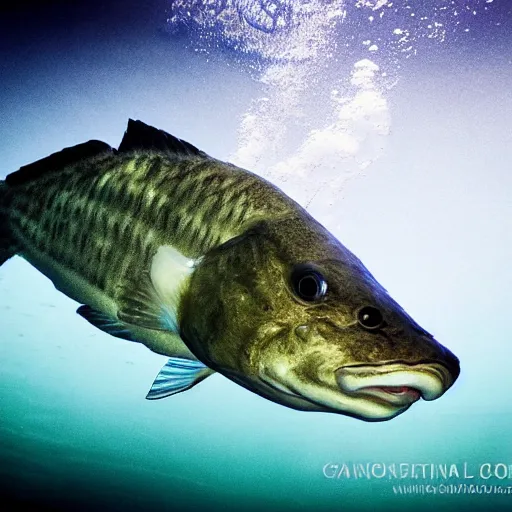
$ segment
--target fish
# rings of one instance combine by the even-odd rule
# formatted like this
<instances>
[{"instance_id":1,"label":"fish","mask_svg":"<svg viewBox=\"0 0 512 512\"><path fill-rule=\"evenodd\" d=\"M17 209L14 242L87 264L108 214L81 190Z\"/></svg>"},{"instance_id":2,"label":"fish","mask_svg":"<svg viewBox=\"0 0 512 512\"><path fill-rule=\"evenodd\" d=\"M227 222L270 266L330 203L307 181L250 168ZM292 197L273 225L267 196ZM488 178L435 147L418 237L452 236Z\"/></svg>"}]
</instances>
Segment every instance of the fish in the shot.
<instances>
[{"instance_id":1,"label":"fish","mask_svg":"<svg viewBox=\"0 0 512 512\"><path fill-rule=\"evenodd\" d=\"M63 150L21 168L0 181L0 265L18 254L51 280L55 288L80 304L76 312L96 328L117 338L139 343L168 359L145 397L153 401L186 391L216 373L273 402L297 410L335 413L369 422L390 420L409 409L417 400L432 401L440 397L454 384L460 373L459 359L411 318L370 273L360 260L301 206L273 184L254 173L212 157L189 143L140 121L130 119L118 149L96 139Z\"/></svg>"}]
</instances>

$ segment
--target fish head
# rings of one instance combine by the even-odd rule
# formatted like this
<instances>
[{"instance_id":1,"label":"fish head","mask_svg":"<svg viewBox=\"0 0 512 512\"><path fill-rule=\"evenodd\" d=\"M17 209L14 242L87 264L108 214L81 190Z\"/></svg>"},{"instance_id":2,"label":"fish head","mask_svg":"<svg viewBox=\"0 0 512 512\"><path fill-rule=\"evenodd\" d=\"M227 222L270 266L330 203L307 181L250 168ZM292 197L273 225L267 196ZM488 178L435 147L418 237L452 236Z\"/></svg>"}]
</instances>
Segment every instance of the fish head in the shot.
<instances>
[{"instance_id":1,"label":"fish head","mask_svg":"<svg viewBox=\"0 0 512 512\"><path fill-rule=\"evenodd\" d=\"M191 349L205 364L245 387L278 403L300 410L334 412L368 421L388 420L404 412L419 399L430 401L439 398L453 385L460 371L458 358L420 326L395 302L358 259L326 230L309 216L263 226L218 254L193 276L188 299L189 321L185 321L184 336Z\"/></svg>"}]
</instances>

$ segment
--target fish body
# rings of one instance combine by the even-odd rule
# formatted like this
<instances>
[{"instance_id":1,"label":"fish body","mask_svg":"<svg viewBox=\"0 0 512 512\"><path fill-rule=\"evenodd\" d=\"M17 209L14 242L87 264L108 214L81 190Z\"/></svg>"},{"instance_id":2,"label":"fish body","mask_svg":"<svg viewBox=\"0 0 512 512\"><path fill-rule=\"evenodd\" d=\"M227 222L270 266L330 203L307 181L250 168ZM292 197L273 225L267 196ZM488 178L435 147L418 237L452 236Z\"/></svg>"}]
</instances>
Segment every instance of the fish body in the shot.
<instances>
[{"instance_id":1,"label":"fish body","mask_svg":"<svg viewBox=\"0 0 512 512\"><path fill-rule=\"evenodd\" d=\"M147 398L161 398L190 388L216 371L270 400L297 409L340 413L370 421L387 420L403 412L421 397L427 400L438 398L452 385L460 372L457 358L413 321L379 284L359 260L306 211L276 187L255 174L210 157L187 142L132 119L117 151L101 141L91 141L62 151L11 173L0 185L0 264L17 253L51 279L56 288L83 305L77 312L101 330L124 339L139 342L170 359L157 377Z\"/></svg>"}]
</instances>

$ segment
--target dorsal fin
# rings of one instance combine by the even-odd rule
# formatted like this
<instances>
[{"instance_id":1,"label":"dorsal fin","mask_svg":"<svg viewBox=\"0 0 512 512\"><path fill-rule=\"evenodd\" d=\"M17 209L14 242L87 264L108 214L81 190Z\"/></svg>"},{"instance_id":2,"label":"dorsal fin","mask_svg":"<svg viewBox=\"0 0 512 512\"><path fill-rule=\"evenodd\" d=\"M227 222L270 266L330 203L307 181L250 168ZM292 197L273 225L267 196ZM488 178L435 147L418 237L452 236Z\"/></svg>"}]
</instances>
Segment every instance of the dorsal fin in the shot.
<instances>
[{"instance_id":1,"label":"dorsal fin","mask_svg":"<svg viewBox=\"0 0 512 512\"><path fill-rule=\"evenodd\" d=\"M32 181L49 172L57 172L86 159L105 153L115 151L107 144L97 140L90 140L90 141L71 147L66 148L61 151L22 167L18 170L8 175L5 180L8 185L16 185Z\"/></svg>"},{"instance_id":2,"label":"dorsal fin","mask_svg":"<svg viewBox=\"0 0 512 512\"><path fill-rule=\"evenodd\" d=\"M129 119L128 125L118 150L121 153L136 150L145 150L160 151L172 155L191 155L195 156L208 157L208 155L191 144L175 137L162 130L150 126L138 120L136 121Z\"/></svg>"}]
</instances>

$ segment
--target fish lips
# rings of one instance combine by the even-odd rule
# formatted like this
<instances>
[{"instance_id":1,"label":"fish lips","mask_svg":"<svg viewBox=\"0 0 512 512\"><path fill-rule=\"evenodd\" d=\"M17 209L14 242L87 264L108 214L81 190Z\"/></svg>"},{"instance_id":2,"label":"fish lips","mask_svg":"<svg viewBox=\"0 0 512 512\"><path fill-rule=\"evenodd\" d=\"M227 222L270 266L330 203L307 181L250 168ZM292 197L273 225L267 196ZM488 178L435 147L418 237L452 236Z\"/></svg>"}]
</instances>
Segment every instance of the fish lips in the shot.
<instances>
[{"instance_id":1,"label":"fish lips","mask_svg":"<svg viewBox=\"0 0 512 512\"><path fill-rule=\"evenodd\" d=\"M444 365L434 362L425 362L416 364L398 363L371 365L366 364L358 365L349 365L341 367L335 372L337 384L342 392L347 395L361 398L365 397L397 407L406 407L422 398L427 401L431 401L440 397L453 383L455 379L450 372Z\"/></svg>"}]
</instances>

